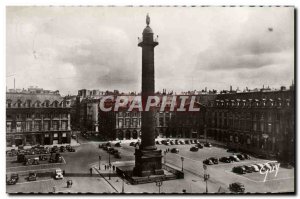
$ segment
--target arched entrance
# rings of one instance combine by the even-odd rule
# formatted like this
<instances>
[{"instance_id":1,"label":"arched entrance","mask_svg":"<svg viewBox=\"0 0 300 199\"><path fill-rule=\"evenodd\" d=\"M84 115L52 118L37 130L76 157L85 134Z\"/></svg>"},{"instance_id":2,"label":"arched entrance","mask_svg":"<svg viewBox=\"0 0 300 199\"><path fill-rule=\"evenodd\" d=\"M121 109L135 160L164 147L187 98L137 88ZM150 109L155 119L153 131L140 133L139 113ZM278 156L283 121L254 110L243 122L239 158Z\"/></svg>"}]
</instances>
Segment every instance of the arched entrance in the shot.
<instances>
[{"instance_id":1,"label":"arched entrance","mask_svg":"<svg viewBox=\"0 0 300 199\"><path fill-rule=\"evenodd\" d=\"M123 140L123 132L120 130L119 132L118 130L117 137L119 140Z\"/></svg>"},{"instance_id":2,"label":"arched entrance","mask_svg":"<svg viewBox=\"0 0 300 199\"><path fill-rule=\"evenodd\" d=\"M125 139L128 140L131 138L130 133L130 131L128 129L125 134Z\"/></svg>"},{"instance_id":3,"label":"arched entrance","mask_svg":"<svg viewBox=\"0 0 300 199\"><path fill-rule=\"evenodd\" d=\"M132 137L133 139L137 139L138 138L138 134L136 130L135 129L132 133Z\"/></svg>"}]
</instances>

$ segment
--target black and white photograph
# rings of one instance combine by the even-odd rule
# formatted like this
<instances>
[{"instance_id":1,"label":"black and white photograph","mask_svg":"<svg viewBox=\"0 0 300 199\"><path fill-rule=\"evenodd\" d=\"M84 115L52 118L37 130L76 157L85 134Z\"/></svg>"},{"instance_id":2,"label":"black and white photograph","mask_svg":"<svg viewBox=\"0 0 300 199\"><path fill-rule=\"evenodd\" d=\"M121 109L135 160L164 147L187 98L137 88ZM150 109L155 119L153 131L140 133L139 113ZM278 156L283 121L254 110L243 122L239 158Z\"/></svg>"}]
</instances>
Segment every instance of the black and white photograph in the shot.
<instances>
[{"instance_id":1,"label":"black and white photograph","mask_svg":"<svg viewBox=\"0 0 300 199\"><path fill-rule=\"evenodd\" d=\"M296 194L296 103L295 99L296 77L295 32L296 8L292 6L57 6L33 6L6 6L6 27L5 74L6 78L5 107L6 144L6 167L6 194L154 194L158 195L169 194L231 195L240 194Z\"/></svg>"}]
</instances>

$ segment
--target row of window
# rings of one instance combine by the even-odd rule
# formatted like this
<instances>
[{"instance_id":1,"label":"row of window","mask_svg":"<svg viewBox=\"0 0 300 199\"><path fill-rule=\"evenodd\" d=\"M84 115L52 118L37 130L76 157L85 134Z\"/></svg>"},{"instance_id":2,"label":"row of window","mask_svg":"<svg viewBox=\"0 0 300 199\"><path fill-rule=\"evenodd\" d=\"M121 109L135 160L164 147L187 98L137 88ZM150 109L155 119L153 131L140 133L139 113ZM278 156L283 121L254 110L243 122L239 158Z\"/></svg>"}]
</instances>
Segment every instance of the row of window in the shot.
<instances>
[{"instance_id":1,"label":"row of window","mask_svg":"<svg viewBox=\"0 0 300 199\"><path fill-rule=\"evenodd\" d=\"M290 106L290 101L291 100L287 99L283 101L280 99L279 99L275 101L270 99L268 100L263 99L261 100L256 99L254 100L248 99L250 100L224 100L217 100L214 102L210 103L210 106L223 107L245 107L249 108L254 107L275 107Z\"/></svg>"},{"instance_id":2,"label":"row of window","mask_svg":"<svg viewBox=\"0 0 300 199\"><path fill-rule=\"evenodd\" d=\"M39 131L43 130L48 131L46 130L51 130L51 126L52 128L52 130L67 130L68 128L68 122L66 121L61 121L61 127L59 121L52 121L52 126L50 121L44 121L43 123L40 121L31 122L33 121L28 121L26 122L6 122L6 128L7 132L10 132L14 131L18 132L29 131Z\"/></svg>"},{"instance_id":3,"label":"row of window","mask_svg":"<svg viewBox=\"0 0 300 199\"><path fill-rule=\"evenodd\" d=\"M15 102L17 103L12 103L11 100L7 100L7 104L6 102L7 108L29 108L33 107L37 108L44 107L56 107L54 108L63 107L67 107L69 106L69 102L68 101L64 101L60 103L57 101L53 101L55 102L51 103L48 100L42 103L39 101L33 103L30 101L29 100L24 103L20 102L22 101Z\"/></svg>"},{"instance_id":4,"label":"row of window","mask_svg":"<svg viewBox=\"0 0 300 199\"><path fill-rule=\"evenodd\" d=\"M52 113L54 114L48 113L44 114L36 113L28 113L26 114L16 114L15 116L17 120L20 119L25 118L29 118L27 119L32 118L68 118L68 114L66 113L59 114L57 113ZM8 114L7 113L6 117L9 121L9 119L14 119L13 116L14 115Z\"/></svg>"}]
</instances>

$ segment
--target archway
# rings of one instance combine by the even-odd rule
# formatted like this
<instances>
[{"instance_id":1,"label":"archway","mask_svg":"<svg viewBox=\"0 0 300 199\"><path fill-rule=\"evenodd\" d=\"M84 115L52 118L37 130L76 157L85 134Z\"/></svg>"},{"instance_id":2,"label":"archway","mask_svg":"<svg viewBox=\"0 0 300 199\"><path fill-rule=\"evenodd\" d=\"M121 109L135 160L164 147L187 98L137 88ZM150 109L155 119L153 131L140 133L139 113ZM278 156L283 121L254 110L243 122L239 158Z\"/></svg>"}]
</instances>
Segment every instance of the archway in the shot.
<instances>
[{"instance_id":1,"label":"archway","mask_svg":"<svg viewBox=\"0 0 300 199\"><path fill-rule=\"evenodd\" d=\"M138 138L138 134L136 130L135 129L132 133L132 137L133 139L137 139Z\"/></svg>"},{"instance_id":2,"label":"archway","mask_svg":"<svg viewBox=\"0 0 300 199\"><path fill-rule=\"evenodd\" d=\"M119 132L118 130L117 137L119 140L123 140L123 132L120 130Z\"/></svg>"},{"instance_id":3,"label":"archway","mask_svg":"<svg viewBox=\"0 0 300 199\"><path fill-rule=\"evenodd\" d=\"M131 138L130 131L128 129L125 134L125 139L129 140Z\"/></svg>"}]
</instances>

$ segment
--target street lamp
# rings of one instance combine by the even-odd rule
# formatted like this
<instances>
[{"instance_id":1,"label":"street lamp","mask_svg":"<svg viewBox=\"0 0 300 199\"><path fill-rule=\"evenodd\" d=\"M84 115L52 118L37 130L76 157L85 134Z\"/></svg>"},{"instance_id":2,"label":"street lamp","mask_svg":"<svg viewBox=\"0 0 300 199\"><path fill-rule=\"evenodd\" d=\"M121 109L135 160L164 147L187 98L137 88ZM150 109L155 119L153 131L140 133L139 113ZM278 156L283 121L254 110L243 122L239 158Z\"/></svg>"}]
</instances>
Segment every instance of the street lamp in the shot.
<instances>
[{"instance_id":1,"label":"street lamp","mask_svg":"<svg viewBox=\"0 0 300 199\"><path fill-rule=\"evenodd\" d=\"M99 154L99 170L101 170L100 164L101 156Z\"/></svg>"},{"instance_id":2,"label":"street lamp","mask_svg":"<svg viewBox=\"0 0 300 199\"><path fill-rule=\"evenodd\" d=\"M109 162L109 180L111 180L111 164Z\"/></svg>"},{"instance_id":3,"label":"street lamp","mask_svg":"<svg viewBox=\"0 0 300 199\"><path fill-rule=\"evenodd\" d=\"M182 173L183 171L183 165L184 157L181 157L182 165Z\"/></svg>"},{"instance_id":4,"label":"street lamp","mask_svg":"<svg viewBox=\"0 0 300 199\"><path fill-rule=\"evenodd\" d=\"M206 193L208 193L208 189L207 182L210 177L209 173L208 175L207 172L207 166L203 164L204 172L204 180L206 183Z\"/></svg>"},{"instance_id":5,"label":"street lamp","mask_svg":"<svg viewBox=\"0 0 300 199\"><path fill-rule=\"evenodd\" d=\"M124 183L125 175L126 174L122 173L122 181L123 179L122 186L122 193L124 193Z\"/></svg>"},{"instance_id":6,"label":"street lamp","mask_svg":"<svg viewBox=\"0 0 300 199\"><path fill-rule=\"evenodd\" d=\"M160 193L160 187L161 187L163 183L162 180L157 180L156 182L156 186L158 186L159 190L159 195Z\"/></svg>"}]
</instances>

